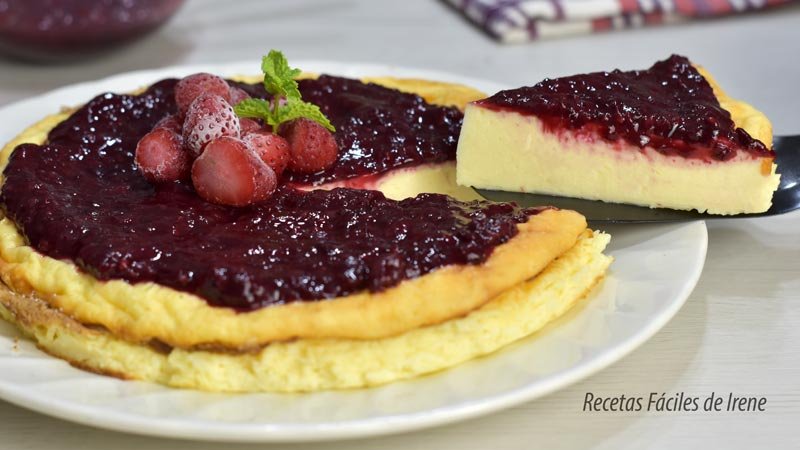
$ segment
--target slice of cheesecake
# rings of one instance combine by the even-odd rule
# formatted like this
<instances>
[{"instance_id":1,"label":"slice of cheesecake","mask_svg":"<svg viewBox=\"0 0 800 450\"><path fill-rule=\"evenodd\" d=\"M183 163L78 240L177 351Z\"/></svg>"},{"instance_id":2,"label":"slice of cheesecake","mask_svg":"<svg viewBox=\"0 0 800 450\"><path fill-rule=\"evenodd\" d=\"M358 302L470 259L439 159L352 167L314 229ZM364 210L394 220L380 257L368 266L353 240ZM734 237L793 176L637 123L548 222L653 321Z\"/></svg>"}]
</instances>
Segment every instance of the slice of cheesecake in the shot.
<instances>
[{"instance_id":1,"label":"slice of cheesecake","mask_svg":"<svg viewBox=\"0 0 800 450\"><path fill-rule=\"evenodd\" d=\"M727 97L710 77L684 57L674 55L646 70L601 72L547 80L533 86L504 91L467 105L457 151L457 182L462 185L488 189L546 194L722 214L756 213L766 211L779 182L771 146L771 125L764 115L750 106Z\"/></svg>"}]
</instances>

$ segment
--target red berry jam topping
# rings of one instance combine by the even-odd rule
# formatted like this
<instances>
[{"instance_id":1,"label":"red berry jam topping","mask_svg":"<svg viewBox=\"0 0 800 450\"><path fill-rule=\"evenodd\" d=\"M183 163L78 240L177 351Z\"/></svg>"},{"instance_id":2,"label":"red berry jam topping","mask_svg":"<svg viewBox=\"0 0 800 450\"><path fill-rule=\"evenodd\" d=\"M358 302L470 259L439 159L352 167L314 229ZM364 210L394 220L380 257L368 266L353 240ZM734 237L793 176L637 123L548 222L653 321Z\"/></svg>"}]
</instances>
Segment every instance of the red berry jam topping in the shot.
<instances>
[{"instance_id":1,"label":"red berry jam topping","mask_svg":"<svg viewBox=\"0 0 800 450\"><path fill-rule=\"evenodd\" d=\"M19 145L10 158L0 199L8 217L15 222L31 246L49 257L69 260L101 280L121 279L130 282L153 282L202 296L210 305L232 307L242 311L300 300L320 300L368 290L376 292L450 264L478 264L517 233L517 225L539 210L524 210L508 204L462 203L442 195L425 195L402 201L387 200L380 192L348 189L302 192L283 185L261 203L243 207L224 206L203 200L188 180L152 184L139 172L134 157L137 144L160 120L178 111L173 96L175 80L165 80L137 96L105 94L95 98L50 132L47 145ZM326 176L356 173L424 161L424 157L440 153L445 160L453 149L460 117L441 109L429 116L426 105L416 98L352 81L326 78L315 87L327 86L334 93L325 111L341 128L340 144L347 143L349 159ZM224 137L207 146L205 156L238 171L272 170L234 138ZM208 191L204 195L239 197L244 190L274 189L270 186L228 185L221 191ZM219 175L206 170L204 159L196 159L192 176L205 178ZM392 130L386 141L375 131ZM421 126L427 131L419 138L414 135ZM383 145L388 146L390 155L382 156Z\"/></svg>"},{"instance_id":2,"label":"red berry jam topping","mask_svg":"<svg viewBox=\"0 0 800 450\"><path fill-rule=\"evenodd\" d=\"M773 152L742 129L736 127L729 113L721 107L710 85L686 57L674 55L666 60L658 62L648 70L600 72L547 80L533 86L503 91L478 102L481 106L498 109L509 109L519 113L537 115L550 130L557 131L564 128L596 130L600 136L610 141L624 140L641 148L651 147L662 153L706 160L726 160L732 158L741 150L754 156L773 156Z\"/></svg>"},{"instance_id":3,"label":"red berry jam topping","mask_svg":"<svg viewBox=\"0 0 800 450\"><path fill-rule=\"evenodd\" d=\"M457 141L464 115L456 108L430 105L419 96L352 79L324 75L316 79L299 80L299 86L303 100L316 104L336 128L334 136L338 144L339 158L330 168L315 173L302 173L289 170L284 174L284 178L295 183L319 185L326 182L343 180L363 175L385 172L397 168L427 163L455 160ZM245 90L253 97L265 98L266 94L261 84L251 85L232 83Z\"/></svg>"},{"instance_id":4,"label":"red berry jam topping","mask_svg":"<svg viewBox=\"0 0 800 450\"><path fill-rule=\"evenodd\" d=\"M169 18L183 4L183 0L1 0L0 5L0 50L16 56L34 59L63 60L73 57L85 57L95 51L103 50L128 41L153 30Z\"/></svg>"}]
</instances>

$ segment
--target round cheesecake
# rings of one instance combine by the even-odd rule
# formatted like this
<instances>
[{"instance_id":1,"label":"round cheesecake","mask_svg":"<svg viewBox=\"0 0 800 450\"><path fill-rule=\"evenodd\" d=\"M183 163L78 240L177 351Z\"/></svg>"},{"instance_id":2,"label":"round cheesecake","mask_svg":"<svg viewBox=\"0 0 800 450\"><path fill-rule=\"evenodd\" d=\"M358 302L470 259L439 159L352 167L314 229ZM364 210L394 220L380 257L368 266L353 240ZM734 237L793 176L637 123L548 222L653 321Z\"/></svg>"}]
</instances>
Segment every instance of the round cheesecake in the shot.
<instances>
[{"instance_id":1,"label":"round cheesecake","mask_svg":"<svg viewBox=\"0 0 800 450\"><path fill-rule=\"evenodd\" d=\"M165 80L136 95L101 95L72 113L43 120L6 147L1 157L4 170L2 201L6 216L0 223L0 274L8 288L0 296L3 315L30 333L45 350L90 370L177 386L228 391L301 391L374 385L436 371L492 351L529 334L568 309L602 277L611 259L601 254L609 238L586 230L585 220L575 212L461 201L435 193L396 201L375 191L339 187L369 177L377 190L395 176L415 180L415 174L451 171L461 116L457 106L476 96L472 90L435 83L395 80L393 85L412 92L415 85L430 100L373 83L326 76L300 81L304 96L318 104L337 126L336 137L343 152L331 170L310 176L292 175L270 200L252 207L238 209L203 203L187 185L151 186L139 179L132 162L131 145L174 108L171 91L175 81ZM436 178L451 194L458 191L448 176ZM436 91L449 100L435 105Z\"/></svg>"}]
</instances>

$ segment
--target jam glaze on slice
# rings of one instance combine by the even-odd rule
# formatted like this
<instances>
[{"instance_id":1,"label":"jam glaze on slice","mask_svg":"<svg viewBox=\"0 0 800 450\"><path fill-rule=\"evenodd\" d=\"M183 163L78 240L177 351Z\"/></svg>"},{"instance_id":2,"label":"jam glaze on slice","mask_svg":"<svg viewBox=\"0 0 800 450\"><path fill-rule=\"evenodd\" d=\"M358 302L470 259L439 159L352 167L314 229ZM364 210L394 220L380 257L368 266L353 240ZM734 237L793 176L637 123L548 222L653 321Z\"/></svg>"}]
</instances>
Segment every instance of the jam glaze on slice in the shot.
<instances>
[{"instance_id":1,"label":"jam glaze on slice","mask_svg":"<svg viewBox=\"0 0 800 450\"><path fill-rule=\"evenodd\" d=\"M136 170L133 157L137 142L162 118L177 111L173 98L174 79L156 83L139 96L106 94L96 97L51 131L46 145L23 144L15 149L6 168L0 201L8 217L14 221L33 249L52 258L69 260L101 280L122 279L132 283L149 281L202 296L209 304L247 311L275 304L338 297L365 290L379 291L450 264L479 264L487 259L495 247L517 235L517 225L540 210L521 209L509 204L463 203L441 195L424 195L398 202L385 198L380 192L348 189L302 192L284 185L265 203L243 208L231 208L206 202L197 195L189 183L180 182L154 186ZM415 111L406 111L407 94L393 102L388 89L373 106L342 117L348 106L325 108L338 127L355 143L361 123L364 135L373 133L373 125L385 120L398 131L386 138L399 145L387 151L405 165L428 162L419 146L423 145L447 160L460 123L454 111L423 124L428 133L423 138L413 134L426 105L412 99ZM393 158L382 154L382 137L366 136L359 141L364 154L338 166L328 176L387 168ZM358 91L355 101L363 105L375 88L325 77L317 89ZM378 117L368 119L369 109ZM360 153L351 146L350 155ZM350 98L344 93L333 98Z\"/></svg>"},{"instance_id":2,"label":"jam glaze on slice","mask_svg":"<svg viewBox=\"0 0 800 450\"><path fill-rule=\"evenodd\" d=\"M612 142L622 140L639 148L650 147L664 154L713 161L724 161L735 157L740 151L755 157L774 157L774 153L759 141L751 137L744 129L736 127L729 112L722 108L710 85L685 56L672 55L669 59L658 62L648 70L600 72L546 80L533 86L503 91L476 103L480 106L496 110L509 110L521 114L534 115L542 121L546 131L557 133L565 129L590 133Z\"/></svg>"}]
</instances>

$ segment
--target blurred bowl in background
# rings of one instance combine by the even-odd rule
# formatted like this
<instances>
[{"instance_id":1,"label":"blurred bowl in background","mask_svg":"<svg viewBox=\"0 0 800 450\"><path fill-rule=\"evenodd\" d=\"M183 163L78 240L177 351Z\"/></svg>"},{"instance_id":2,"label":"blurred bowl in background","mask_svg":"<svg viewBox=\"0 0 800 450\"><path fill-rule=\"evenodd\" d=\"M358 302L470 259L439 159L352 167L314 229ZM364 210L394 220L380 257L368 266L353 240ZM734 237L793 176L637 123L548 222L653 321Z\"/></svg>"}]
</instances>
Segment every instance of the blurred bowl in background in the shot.
<instances>
[{"instance_id":1,"label":"blurred bowl in background","mask_svg":"<svg viewBox=\"0 0 800 450\"><path fill-rule=\"evenodd\" d=\"M88 57L144 36L166 22L183 4L185 0L0 0L0 52L13 57L38 61L65 61Z\"/></svg>"}]
</instances>

